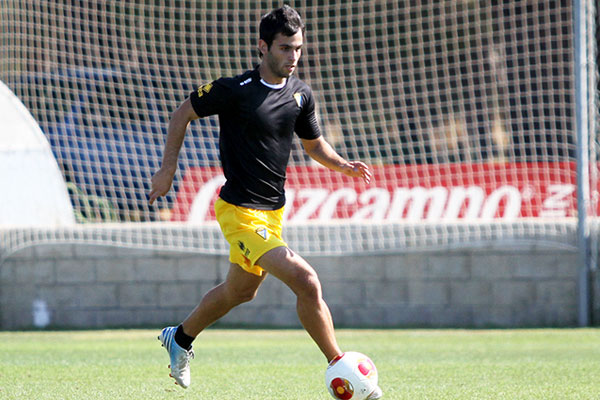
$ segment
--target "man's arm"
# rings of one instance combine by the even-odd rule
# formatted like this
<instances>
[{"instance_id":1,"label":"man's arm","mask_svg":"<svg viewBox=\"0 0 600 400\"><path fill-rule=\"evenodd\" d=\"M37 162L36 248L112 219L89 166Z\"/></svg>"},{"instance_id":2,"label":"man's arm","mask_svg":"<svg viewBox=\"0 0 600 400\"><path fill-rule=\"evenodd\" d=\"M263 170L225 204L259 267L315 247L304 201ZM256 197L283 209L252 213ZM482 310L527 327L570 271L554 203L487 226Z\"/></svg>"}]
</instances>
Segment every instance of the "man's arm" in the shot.
<instances>
[{"instance_id":1,"label":"man's arm","mask_svg":"<svg viewBox=\"0 0 600 400\"><path fill-rule=\"evenodd\" d=\"M153 175L152 180L151 190L149 194L149 203L153 204L158 197L163 196L170 190L177 167L177 162L179 154L185 135L188 126L191 121L198 118L192 106L189 98L187 98L172 115L169 122L167 135L161 168Z\"/></svg>"},{"instance_id":2,"label":"man's arm","mask_svg":"<svg viewBox=\"0 0 600 400\"><path fill-rule=\"evenodd\" d=\"M348 161L341 157L321 135L319 138L311 140L301 139L304 148L307 154L316 161L330 169L344 174L351 177L357 177L362 178L367 185L371 181L372 174L368 166L362 162L358 161Z\"/></svg>"}]
</instances>

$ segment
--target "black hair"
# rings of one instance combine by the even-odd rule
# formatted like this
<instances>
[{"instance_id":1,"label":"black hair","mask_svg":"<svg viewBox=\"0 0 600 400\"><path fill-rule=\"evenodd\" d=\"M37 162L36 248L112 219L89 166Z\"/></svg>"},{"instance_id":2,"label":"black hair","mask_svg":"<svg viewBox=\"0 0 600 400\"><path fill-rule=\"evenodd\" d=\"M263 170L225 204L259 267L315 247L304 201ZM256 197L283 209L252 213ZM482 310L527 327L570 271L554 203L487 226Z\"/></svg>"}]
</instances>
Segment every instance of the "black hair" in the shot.
<instances>
[{"instance_id":1,"label":"black hair","mask_svg":"<svg viewBox=\"0 0 600 400\"><path fill-rule=\"evenodd\" d=\"M305 26L298 12L288 5L286 4L280 8L272 11L261 18L259 29L259 38L267 43L269 50L276 35L280 33L286 36L293 36L300 30L304 36Z\"/></svg>"}]
</instances>

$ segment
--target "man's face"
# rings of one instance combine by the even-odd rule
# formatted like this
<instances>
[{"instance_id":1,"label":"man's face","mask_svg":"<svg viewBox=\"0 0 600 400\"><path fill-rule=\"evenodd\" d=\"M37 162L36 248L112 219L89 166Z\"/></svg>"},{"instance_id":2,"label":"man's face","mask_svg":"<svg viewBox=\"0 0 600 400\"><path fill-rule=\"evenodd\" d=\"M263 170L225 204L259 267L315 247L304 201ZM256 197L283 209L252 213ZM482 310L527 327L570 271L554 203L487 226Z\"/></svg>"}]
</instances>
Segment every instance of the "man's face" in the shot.
<instances>
[{"instance_id":1,"label":"man's face","mask_svg":"<svg viewBox=\"0 0 600 400\"><path fill-rule=\"evenodd\" d=\"M270 49L264 41L260 40L259 47L263 55L263 60L266 64L273 75L279 78L287 78L293 74L297 66L298 61L301 55L301 51L303 43L303 36L301 31L298 32L292 36L286 36L280 33L276 34Z\"/></svg>"}]
</instances>

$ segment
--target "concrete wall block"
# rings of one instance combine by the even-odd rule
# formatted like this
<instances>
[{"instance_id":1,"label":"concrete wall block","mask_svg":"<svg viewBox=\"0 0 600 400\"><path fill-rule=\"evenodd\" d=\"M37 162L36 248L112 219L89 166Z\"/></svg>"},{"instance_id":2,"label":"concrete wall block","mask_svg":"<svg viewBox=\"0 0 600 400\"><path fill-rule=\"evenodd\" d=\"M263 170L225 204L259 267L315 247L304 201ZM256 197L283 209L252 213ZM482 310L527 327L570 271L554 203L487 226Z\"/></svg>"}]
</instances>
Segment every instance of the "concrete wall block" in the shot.
<instances>
[{"instance_id":1,"label":"concrete wall block","mask_svg":"<svg viewBox=\"0 0 600 400\"><path fill-rule=\"evenodd\" d=\"M15 308L24 307L30 310L35 299L39 297L37 286L30 284L21 284L19 285L15 285L9 286L3 285L0 294L1 301L0 306L3 308Z\"/></svg>"},{"instance_id":2,"label":"concrete wall block","mask_svg":"<svg viewBox=\"0 0 600 400\"><path fill-rule=\"evenodd\" d=\"M190 280L211 282L216 284L222 279L219 269L219 262L220 257L216 256L195 256L193 257L183 256L178 258L177 257L176 270L176 279L184 281Z\"/></svg>"},{"instance_id":3,"label":"concrete wall block","mask_svg":"<svg viewBox=\"0 0 600 400\"><path fill-rule=\"evenodd\" d=\"M385 312L383 308L379 307L373 307L365 306L361 307L357 306L352 306L348 307L337 307L332 314L335 326L339 328L366 327L376 327L381 326L385 316Z\"/></svg>"},{"instance_id":4,"label":"concrete wall block","mask_svg":"<svg viewBox=\"0 0 600 400\"><path fill-rule=\"evenodd\" d=\"M530 307L517 307L513 306L511 307L512 313L512 320L510 326L517 328L534 327L544 327L548 326L548 318L545 314L549 311L547 305L535 305Z\"/></svg>"},{"instance_id":5,"label":"concrete wall block","mask_svg":"<svg viewBox=\"0 0 600 400\"><path fill-rule=\"evenodd\" d=\"M434 308L430 306L421 306L406 304L408 305L390 306L381 307L383 312L382 325L388 327L422 326L423 327L431 326L434 316L433 312Z\"/></svg>"},{"instance_id":6,"label":"concrete wall block","mask_svg":"<svg viewBox=\"0 0 600 400\"><path fill-rule=\"evenodd\" d=\"M273 277L265 279L265 282L274 281L273 286L277 287L278 293L278 304L284 306L288 306L295 307L297 302L297 297L293 291L286 285L284 283ZM327 288L326 285L322 283L322 290L326 292ZM262 287L259 291L259 296L261 295Z\"/></svg>"},{"instance_id":7,"label":"concrete wall block","mask_svg":"<svg viewBox=\"0 0 600 400\"><path fill-rule=\"evenodd\" d=\"M136 279L135 264L135 259L108 259L101 259L96 261L96 277L98 282L132 282Z\"/></svg>"},{"instance_id":8,"label":"concrete wall block","mask_svg":"<svg viewBox=\"0 0 600 400\"><path fill-rule=\"evenodd\" d=\"M168 326L176 326L180 324L192 309L174 308L137 308L129 311L130 317L134 322L135 326L159 326L155 333L158 335L163 327Z\"/></svg>"},{"instance_id":9,"label":"concrete wall block","mask_svg":"<svg viewBox=\"0 0 600 400\"><path fill-rule=\"evenodd\" d=\"M117 294L117 285L103 285L87 284L85 285L43 285L39 287L33 299L39 299L45 301L49 308L57 310L74 310L88 308L94 309L112 307L118 307Z\"/></svg>"},{"instance_id":10,"label":"concrete wall block","mask_svg":"<svg viewBox=\"0 0 600 400\"><path fill-rule=\"evenodd\" d=\"M254 306L260 305L263 306L268 306L281 305L283 302L283 294L284 290L290 290L282 282L277 279L273 277L269 277L265 279L259 288L258 292L255 298L251 301Z\"/></svg>"},{"instance_id":11,"label":"concrete wall block","mask_svg":"<svg viewBox=\"0 0 600 400\"><path fill-rule=\"evenodd\" d=\"M113 308L115 309L101 310L96 311L96 315L97 321L98 326L107 327L111 327L134 326L139 325L136 316L136 311L134 310L118 308Z\"/></svg>"},{"instance_id":12,"label":"concrete wall block","mask_svg":"<svg viewBox=\"0 0 600 400\"><path fill-rule=\"evenodd\" d=\"M82 293L79 287L75 285L44 285L39 287L38 293L38 297L46 302L51 309L75 309L81 307L82 297Z\"/></svg>"},{"instance_id":13,"label":"concrete wall block","mask_svg":"<svg viewBox=\"0 0 600 400\"><path fill-rule=\"evenodd\" d=\"M432 320L429 326L439 328L448 327L467 327L476 326L477 317L474 312L475 306L469 305L458 305L460 306L441 307L433 306L431 309Z\"/></svg>"},{"instance_id":14,"label":"concrete wall block","mask_svg":"<svg viewBox=\"0 0 600 400\"><path fill-rule=\"evenodd\" d=\"M493 303L492 292L492 283L484 281L467 281L463 282L450 282L450 303L452 307L466 305L487 305Z\"/></svg>"},{"instance_id":15,"label":"concrete wall block","mask_svg":"<svg viewBox=\"0 0 600 400\"><path fill-rule=\"evenodd\" d=\"M536 302L536 284L532 281L494 281L492 284L492 290L491 295L493 299L493 304L498 305L506 306L511 304L517 306L528 307Z\"/></svg>"},{"instance_id":16,"label":"concrete wall block","mask_svg":"<svg viewBox=\"0 0 600 400\"><path fill-rule=\"evenodd\" d=\"M292 327L300 326L295 307L274 307L256 306L251 303L245 303L233 309L224 317L218 321L218 325L239 325L258 326L262 325L267 326L279 326Z\"/></svg>"},{"instance_id":17,"label":"concrete wall block","mask_svg":"<svg viewBox=\"0 0 600 400\"><path fill-rule=\"evenodd\" d=\"M516 266L513 258L509 255L503 254L492 254L476 253L471 258L471 276L473 279L484 280L509 279L515 275L515 268Z\"/></svg>"},{"instance_id":18,"label":"concrete wall block","mask_svg":"<svg viewBox=\"0 0 600 400\"><path fill-rule=\"evenodd\" d=\"M301 326L296 310L293 308L286 307L282 308L277 306L267 306L263 307L259 307L253 308L254 314L250 320L247 323L251 325L258 325L293 328L300 328ZM247 316L251 315L249 312Z\"/></svg>"},{"instance_id":19,"label":"concrete wall block","mask_svg":"<svg viewBox=\"0 0 600 400\"><path fill-rule=\"evenodd\" d=\"M135 307L159 307L158 284L154 283L137 283L135 284L125 284L119 285L117 290L119 302L119 306L124 308Z\"/></svg>"},{"instance_id":20,"label":"concrete wall block","mask_svg":"<svg viewBox=\"0 0 600 400\"><path fill-rule=\"evenodd\" d=\"M60 260L56 262L56 279L57 283L85 283L94 282L96 279L95 262L88 259L73 259L71 260Z\"/></svg>"},{"instance_id":21,"label":"concrete wall block","mask_svg":"<svg viewBox=\"0 0 600 400\"><path fill-rule=\"evenodd\" d=\"M336 279L351 280L374 281L382 281L386 280L383 258L381 257L374 256L372 257L358 257L338 258L338 262L333 263L338 267L333 270Z\"/></svg>"},{"instance_id":22,"label":"concrete wall block","mask_svg":"<svg viewBox=\"0 0 600 400\"><path fill-rule=\"evenodd\" d=\"M561 275L564 274L564 267L558 267L558 265L566 265L573 262L572 257L556 254L523 254L521 255L512 257L512 261L515 265L515 278L534 278L538 279L549 278L556 278L559 270Z\"/></svg>"},{"instance_id":23,"label":"concrete wall block","mask_svg":"<svg viewBox=\"0 0 600 400\"><path fill-rule=\"evenodd\" d=\"M513 311L511 305L504 305L494 304L496 305L484 306L473 306L473 324L475 327L486 328L490 328L511 326L513 319Z\"/></svg>"},{"instance_id":24,"label":"concrete wall block","mask_svg":"<svg viewBox=\"0 0 600 400\"><path fill-rule=\"evenodd\" d=\"M450 301L450 284L446 281L424 281L417 280L409 282L407 285L408 289L408 303L415 305L448 305Z\"/></svg>"},{"instance_id":25,"label":"concrete wall block","mask_svg":"<svg viewBox=\"0 0 600 400\"><path fill-rule=\"evenodd\" d=\"M565 253L559 255L559 257L554 265L554 270L553 277L559 279L565 279L576 278L578 273L578 259L576 254L563 254Z\"/></svg>"},{"instance_id":26,"label":"concrete wall block","mask_svg":"<svg viewBox=\"0 0 600 400\"><path fill-rule=\"evenodd\" d=\"M521 327L537 327L576 326L578 313L576 305L569 306L567 305L537 305L527 308L513 308L513 322L510 326Z\"/></svg>"},{"instance_id":27,"label":"concrete wall block","mask_svg":"<svg viewBox=\"0 0 600 400\"><path fill-rule=\"evenodd\" d=\"M92 244L83 244L81 243L74 246L74 257L77 258L89 259L100 258L117 259L117 247L113 246Z\"/></svg>"},{"instance_id":28,"label":"concrete wall block","mask_svg":"<svg viewBox=\"0 0 600 400\"><path fill-rule=\"evenodd\" d=\"M12 314L14 313L13 309L11 309L7 307L2 307L0 310L0 329L6 330L9 329L15 329L15 316Z\"/></svg>"},{"instance_id":29,"label":"concrete wall block","mask_svg":"<svg viewBox=\"0 0 600 400\"><path fill-rule=\"evenodd\" d=\"M546 326L554 327L559 326L577 326L578 322L578 314L577 305L558 305L554 306L544 314L545 322Z\"/></svg>"},{"instance_id":30,"label":"concrete wall block","mask_svg":"<svg viewBox=\"0 0 600 400\"><path fill-rule=\"evenodd\" d=\"M348 306L351 305L364 305L366 302L366 290L363 282L345 282L328 282L326 289L323 290L323 295L324 299L329 305L340 304Z\"/></svg>"},{"instance_id":31,"label":"concrete wall block","mask_svg":"<svg viewBox=\"0 0 600 400\"><path fill-rule=\"evenodd\" d=\"M1 306L0 311L0 315L7 312L11 309L12 302L16 299L15 292L16 289L14 285L0 284L0 304Z\"/></svg>"},{"instance_id":32,"label":"concrete wall block","mask_svg":"<svg viewBox=\"0 0 600 400\"><path fill-rule=\"evenodd\" d=\"M347 313L348 306L345 306L337 304L333 304L327 303L330 310L334 324L338 328L349 326L350 322L346 319L349 318L349 313Z\"/></svg>"},{"instance_id":33,"label":"concrete wall block","mask_svg":"<svg viewBox=\"0 0 600 400\"><path fill-rule=\"evenodd\" d=\"M393 257L389 257L388 261L384 265L384 275L387 280L398 280L418 278L423 278L427 276L427 262L422 256L415 254L407 254L405 255L398 255Z\"/></svg>"},{"instance_id":34,"label":"concrete wall block","mask_svg":"<svg viewBox=\"0 0 600 400\"><path fill-rule=\"evenodd\" d=\"M158 295L158 305L161 307L184 307L189 309L190 312L199 302L199 294L201 291L196 283L182 283L179 282L175 283L159 283L157 297Z\"/></svg>"},{"instance_id":35,"label":"concrete wall block","mask_svg":"<svg viewBox=\"0 0 600 400\"><path fill-rule=\"evenodd\" d=\"M90 308L94 309L105 308L114 308L118 306L117 289L117 284L101 284L99 285L85 285L77 288L78 296L80 299L79 307L84 308Z\"/></svg>"},{"instance_id":36,"label":"concrete wall block","mask_svg":"<svg viewBox=\"0 0 600 400\"><path fill-rule=\"evenodd\" d=\"M51 260L40 260L36 261L26 261L18 263L15 267L14 282L18 284L25 283L44 283L48 284L56 282L55 261Z\"/></svg>"},{"instance_id":37,"label":"concrete wall block","mask_svg":"<svg viewBox=\"0 0 600 400\"><path fill-rule=\"evenodd\" d=\"M141 248L135 248L116 246L110 246L112 247L110 251L111 255L115 258L131 258L150 257L154 256L154 250L147 249Z\"/></svg>"},{"instance_id":38,"label":"concrete wall block","mask_svg":"<svg viewBox=\"0 0 600 400\"><path fill-rule=\"evenodd\" d=\"M573 280L570 281L554 280L548 281L539 281L535 283L536 291L536 302L541 305L545 304L549 306L557 306L561 305L570 306L575 306L578 301L577 283Z\"/></svg>"},{"instance_id":39,"label":"concrete wall block","mask_svg":"<svg viewBox=\"0 0 600 400\"><path fill-rule=\"evenodd\" d=\"M6 284L9 285L13 285L16 280L15 275L15 270L21 263L21 261L10 259L0 265L0 285Z\"/></svg>"},{"instance_id":40,"label":"concrete wall block","mask_svg":"<svg viewBox=\"0 0 600 400\"><path fill-rule=\"evenodd\" d=\"M135 260L135 280L139 282L167 282L175 280L177 276L177 259L174 258L159 257L155 258L140 258Z\"/></svg>"},{"instance_id":41,"label":"concrete wall block","mask_svg":"<svg viewBox=\"0 0 600 400\"><path fill-rule=\"evenodd\" d=\"M36 246L32 245L18 250L13 253L10 254L9 258L10 260L21 261L29 261L36 260L37 258L36 250Z\"/></svg>"},{"instance_id":42,"label":"concrete wall block","mask_svg":"<svg viewBox=\"0 0 600 400\"><path fill-rule=\"evenodd\" d=\"M416 326L430 328L437 328L474 326L474 318L473 307L468 305L456 306L420 305L409 305L401 307L387 307L386 310L385 326L392 327L392 326L407 327Z\"/></svg>"},{"instance_id":43,"label":"concrete wall block","mask_svg":"<svg viewBox=\"0 0 600 400\"><path fill-rule=\"evenodd\" d=\"M229 257L228 255L226 256L218 256L217 258L218 262L217 267L217 280L221 281L225 280L226 277L230 269L231 265L230 260L229 262Z\"/></svg>"},{"instance_id":44,"label":"concrete wall block","mask_svg":"<svg viewBox=\"0 0 600 400\"><path fill-rule=\"evenodd\" d=\"M33 326L33 315L31 305L29 307L23 306L16 307L11 309L8 314L11 318L1 327L8 329L20 329L29 328Z\"/></svg>"},{"instance_id":45,"label":"concrete wall block","mask_svg":"<svg viewBox=\"0 0 600 400\"><path fill-rule=\"evenodd\" d=\"M407 281L389 281L385 282L365 282L366 297L366 301L365 305L381 305L404 304L409 302L409 289Z\"/></svg>"},{"instance_id":46,"label":"concrete wall block","mask_svg":"<svg viewBox=\"0 0 600 400\"><path fill-rule=\"evenodd\" d=\"M51 326L58 326L68 328L91 328L99 327L98 320L98 312L94 310L56 310L52 312Z\"/></svg>"},{"instance_id":47,"label":"concrete wall block","mask_svg":"<svg viewBox=\"0 0 600 400\"><path fill-rule=\"evenodd\" d=\"M59 243L55 244L42 244L34 246L35 258L38 259L50 259L67 260L75 258L75 249L78 245L68 244L62 244Z\"/></svg>"},{"instance_id":48,"label":"concrete wall block","mask_svg":"<svg viewBox=\"0 0 600 400\"><path fill-rule=\"evenodd\" d=\"M18 291L18 287L14 285L4 285L0 286L0 302L3 310L8 311L14 308L18 302L22 302L21 297L21 292Z\"/></svg>"},{"instance_id":49,"label":"concrete wall block","mask_svg":"<svg viewBox=\"0 0 600 400\"><path fill-rule=\"evenodd\" d=\"M307 256L309 257L304 257L309 264L313 267L319 276L322 281L327 280L337 280L342 272L344 266L341 261L341 257L321 256L322 257L314 256Z\"/></svg>"},{"instance_id":50,"label":"concrete wall block","mask_svg":"<svg viewBox=\"0 0 600 400\"><path fill-rule=\"evenodd\" d=\"M446 254L444 255L435 255L427 257L427 265L425 278L430 279L470 279L470 256L460 254L456 255L450 255Z\"/></svg>"}]
</instances>

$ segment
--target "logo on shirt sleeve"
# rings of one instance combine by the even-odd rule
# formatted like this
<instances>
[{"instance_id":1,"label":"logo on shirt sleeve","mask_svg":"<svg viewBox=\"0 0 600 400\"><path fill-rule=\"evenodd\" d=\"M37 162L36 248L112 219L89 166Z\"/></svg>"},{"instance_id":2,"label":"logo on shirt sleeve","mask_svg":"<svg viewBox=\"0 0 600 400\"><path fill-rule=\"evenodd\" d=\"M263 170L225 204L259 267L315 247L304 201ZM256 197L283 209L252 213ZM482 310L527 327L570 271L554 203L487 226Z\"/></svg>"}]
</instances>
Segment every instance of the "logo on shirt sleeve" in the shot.
<instances>
[{"instance_id":1,"label":"logo on shirt sleeve","mask_svg":"<svg viewBox=\"0 0 600 400\"><path fill-rule=\"evenodd\" d=\"M299 107L301 108L303 104L303 97L302 93L296 92L293 96L298 106Z\"/></svg>"},{"instance_id":2,"label":"logo on shirt sleeve","mask_svg":"<svg viewBox=\"0 0 600 400\"><path fill-rule=\"evenodd\" d=\"M203 85L198 88L198 97L202 97L205 93L208 94L212 88L213 87L212 83L208 83Z\"/></svg>"}]
</instances>

